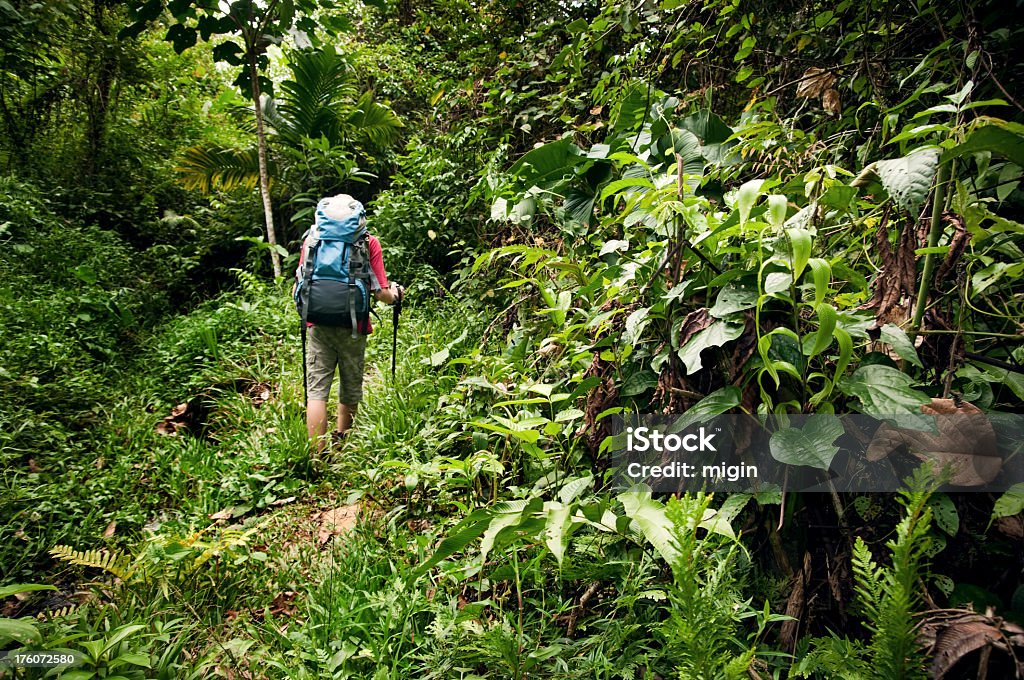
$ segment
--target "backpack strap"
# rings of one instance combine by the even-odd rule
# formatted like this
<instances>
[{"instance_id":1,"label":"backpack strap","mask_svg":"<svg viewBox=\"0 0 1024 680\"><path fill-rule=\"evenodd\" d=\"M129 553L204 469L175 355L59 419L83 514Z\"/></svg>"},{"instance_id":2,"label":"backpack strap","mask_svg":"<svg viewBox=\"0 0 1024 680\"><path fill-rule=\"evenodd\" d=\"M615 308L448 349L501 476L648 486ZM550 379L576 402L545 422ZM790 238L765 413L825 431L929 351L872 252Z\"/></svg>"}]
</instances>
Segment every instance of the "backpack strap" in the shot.
<instances>
[{"instance_id":1,"label":"backpack strap","mask_svg":"<svg viewBox=\"0 0 1024 680\"><path fill-rule=\"evenodd\" d=\"M302 276L299 287L299 295L302 313L301 312L303 328L305 328L308 322L309 297L316 255L320 245L319 231L314 225L307 233L304 243L307 249L305 258L302 269Z\"/></svg>"},{"instance_id":2,"label":"backpack strap","mask_svg":"<svg viewBox=\"0 0 1024 680\"><path fill-rule=\"evenodd\" d=\"M365 267L365 274L367 275L369 286L369 292L382 291L382 287L377 276L373 269L370 259L369 248L369 234L365 231L358 241L361 257L364 261L362 266Z\"/></svg>"},{"instance_id":3,"label":"backpack strap","mask_svg":"<svg viewBox=\"0 0 1024 680\"><path fill-rule=\"evenodd\" d=\"M351 323L351 335L353 339L359 338L356 310L356 298L357 288L356 284L350 282L348 286L349 302L349 308Z\"/></svg>"},{"instance_id":4,"label":"backpack strap","mask_svg":"<svg viewBox=\"0 0 1024 680\"><path fill-rule=\"evenodd\" d=\"M312 241L307 247L306 255L302 269L302 277L299 287L299 294L301 310L300 331L302 346L304 405L308 407L308 371L306 363L307 353L308 315L310 287L314 261L320 242L317 229L313 225L303 238L303 245L307 243L306 239L311 237Z\"/></svg>"}]
</instances>

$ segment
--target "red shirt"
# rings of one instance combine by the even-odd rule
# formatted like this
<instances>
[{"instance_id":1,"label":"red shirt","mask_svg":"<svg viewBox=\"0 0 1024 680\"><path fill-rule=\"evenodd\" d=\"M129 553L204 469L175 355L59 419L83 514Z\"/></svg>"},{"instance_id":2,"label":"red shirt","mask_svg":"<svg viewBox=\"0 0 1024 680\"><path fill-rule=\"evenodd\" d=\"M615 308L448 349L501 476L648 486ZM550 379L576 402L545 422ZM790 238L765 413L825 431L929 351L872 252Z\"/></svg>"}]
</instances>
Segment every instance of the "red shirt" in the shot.
<instances>
[{"instance_id":1,"label":"red shirt","mask_svg":"<svg viewBox=\"0 0 1024 680\"><path fill-rule=\"evenodd\" d=\"M368 238L368 249L371 267L382 289L386 289L390 286L387 276L383 261L382 249L377 237L370 235ZM365 334L372 334L372 325L368 316L366 323ZM362 327L359 332L363 332Z\"/></svg>"},{"instance_id":2,"label":"red shirt","mask_svg":"<svg viewBox=\"0 0 1024 680\"><path fill-rule=\"evenodd\" d=\"M382 289L388 289L389 283L383 261L382 249L378 239L374 235L369 235L367 239L368 253L370 261L370 265ZM302 268L307 250L305 242L303 244L300 255L299 265L296 271L296 279L301 278L302 272ZM372 333L372 324L369 318L364 322L360 321L358 331L363 334L367 335ZM309 322L308 326L314 325Z\"/></svg>"}]
</instances>

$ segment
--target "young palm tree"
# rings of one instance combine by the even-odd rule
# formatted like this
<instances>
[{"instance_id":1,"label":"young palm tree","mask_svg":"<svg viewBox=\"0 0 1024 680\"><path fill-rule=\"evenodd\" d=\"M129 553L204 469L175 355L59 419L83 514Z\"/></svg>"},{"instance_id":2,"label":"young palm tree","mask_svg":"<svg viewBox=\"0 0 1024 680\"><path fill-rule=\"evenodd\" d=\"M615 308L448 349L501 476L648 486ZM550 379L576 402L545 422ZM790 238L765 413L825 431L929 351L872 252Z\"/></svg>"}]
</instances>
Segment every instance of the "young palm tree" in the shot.
<instances>
[{"instance_id":1,"label":"young palm tree","mask_svg":"<svg viewBox=\"0 0 1024 680\"><path fill-rule=\"evenodd\" d=\"M289 62L292 78L281 83L279 98L262 97L261 108L268 135L268 146L272 153L267 169L271 181L283 183L291 193L311 192L324 193L336 189L343 181L366 175L358 170L358 162L367 160L396 142L401 132L402 122L390 108L376 101L372 91L361 92L345 60L332 47L316 51L299 51L292 53ZM208 193L216 189L255 188L259 183L259 167L256 147L240 149L194 145L184 151L177 168L186 187Z\"/></svg>"}]
</instances>

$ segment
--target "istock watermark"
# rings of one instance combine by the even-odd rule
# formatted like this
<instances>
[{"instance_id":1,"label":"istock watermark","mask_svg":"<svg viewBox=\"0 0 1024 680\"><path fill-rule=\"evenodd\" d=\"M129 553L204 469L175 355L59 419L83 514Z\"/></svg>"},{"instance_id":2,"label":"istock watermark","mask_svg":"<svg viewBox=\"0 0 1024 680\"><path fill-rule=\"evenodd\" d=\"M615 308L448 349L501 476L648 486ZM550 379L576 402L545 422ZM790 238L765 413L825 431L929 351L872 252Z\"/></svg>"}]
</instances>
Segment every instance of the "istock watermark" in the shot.
<instances>
[{"instance_id":1,"label":"istock watermark","mask_svg":"<svg viewBox=\"0 0 1024 680\"><path fill-rule=\"evenodd\" d=\"M728 414L711 416L644 414L615 417L608 447L617 485L625 489L642 483L656 491L679 492L705 490L755 492L776 489L813 492L832 491L897 491L907 475L924 465L949 489L965 491L1004 491L1024 480L1024 415L952 409L948 412L915 414L783 415L757 416Z\"/></svg>"}]
</instances>

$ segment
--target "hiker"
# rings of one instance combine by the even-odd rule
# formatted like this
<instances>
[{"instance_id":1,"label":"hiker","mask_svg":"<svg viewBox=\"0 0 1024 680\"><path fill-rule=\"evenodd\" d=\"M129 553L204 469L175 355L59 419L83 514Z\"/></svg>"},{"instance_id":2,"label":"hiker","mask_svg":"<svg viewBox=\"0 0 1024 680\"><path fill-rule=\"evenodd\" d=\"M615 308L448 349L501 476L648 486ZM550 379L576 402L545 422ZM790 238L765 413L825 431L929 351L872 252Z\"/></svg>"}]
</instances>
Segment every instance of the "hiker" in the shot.
<instances>
[{"instance_id":1,"label":"hiker","mask_svg":"<svg viewBox=\"0 0 1024 680\"><path fill-rule=\"evenodd\" d=\"M318 452L324 449L327 424L327 403L335 370L339 373L338 404L335 438L342 438L351 427L361 397L366 339L373 329L370 320L370 294L387 304L399 303L404 292L402 286L388 281L379 240L367 233L365 211L361 203L346 193L322 199L318 204L315 223L304 237L293 293L302 321L304 364L308 436L317 441Z\"/></svg>"}]
</instances>

